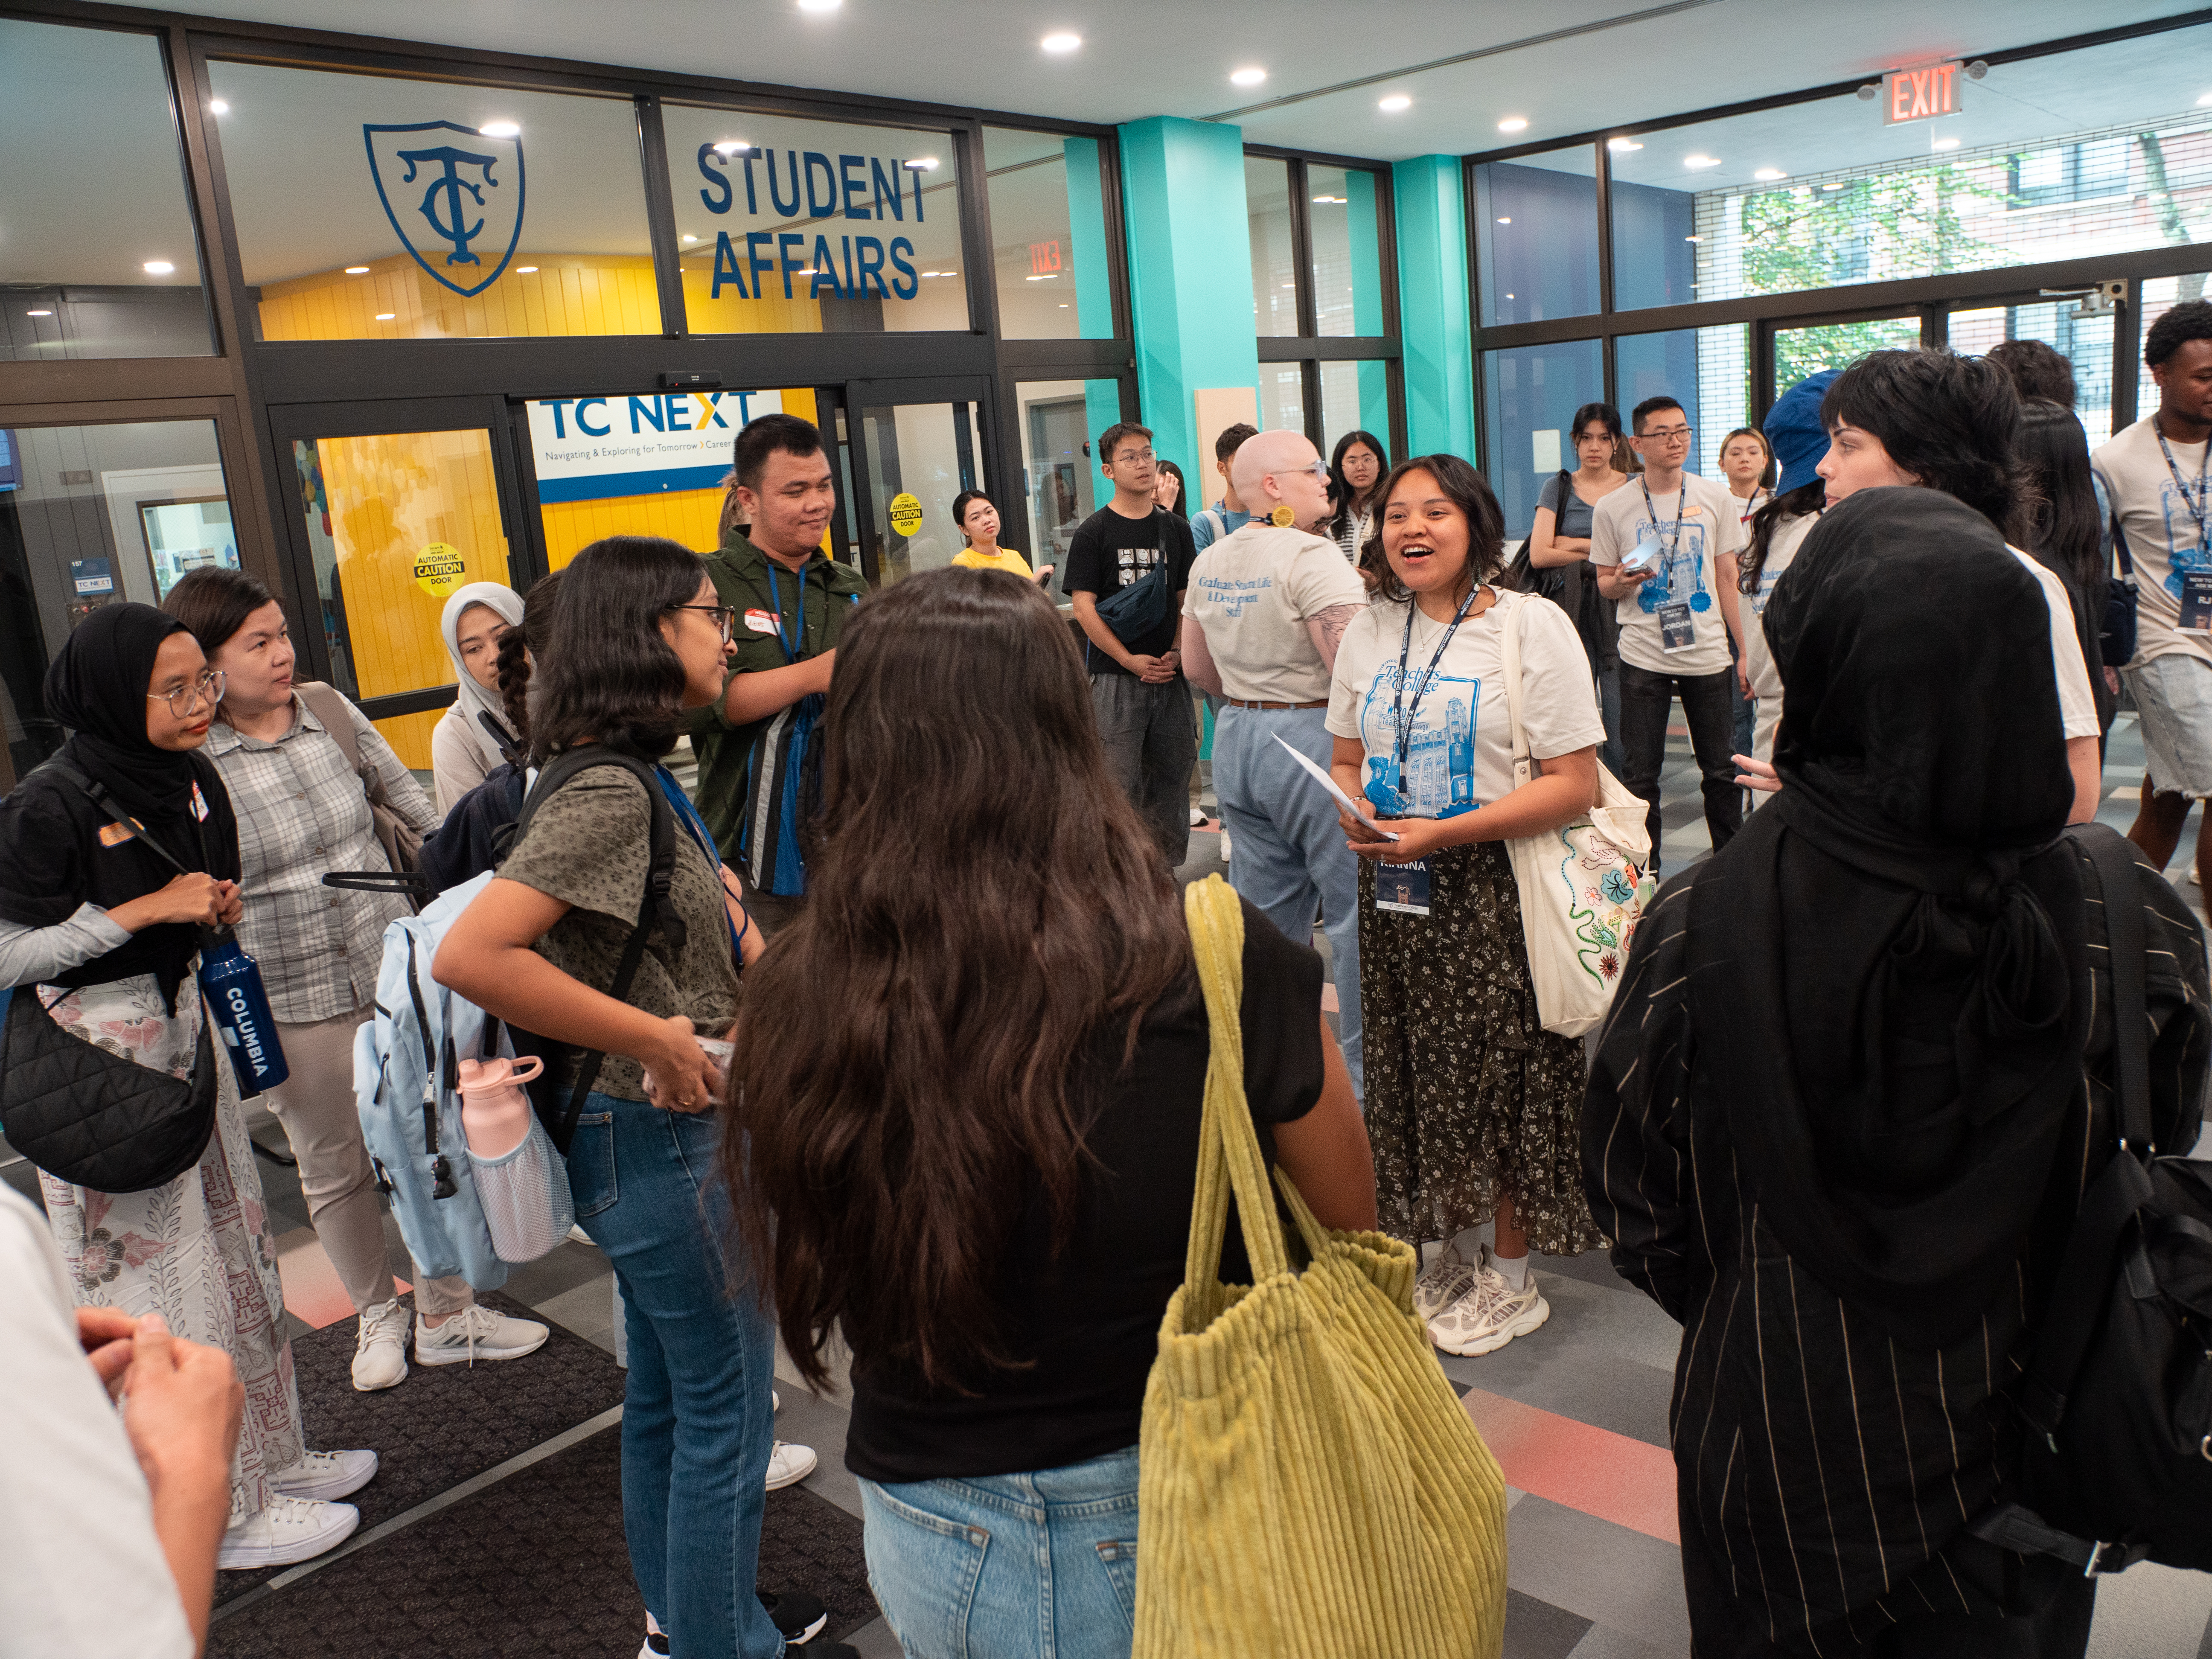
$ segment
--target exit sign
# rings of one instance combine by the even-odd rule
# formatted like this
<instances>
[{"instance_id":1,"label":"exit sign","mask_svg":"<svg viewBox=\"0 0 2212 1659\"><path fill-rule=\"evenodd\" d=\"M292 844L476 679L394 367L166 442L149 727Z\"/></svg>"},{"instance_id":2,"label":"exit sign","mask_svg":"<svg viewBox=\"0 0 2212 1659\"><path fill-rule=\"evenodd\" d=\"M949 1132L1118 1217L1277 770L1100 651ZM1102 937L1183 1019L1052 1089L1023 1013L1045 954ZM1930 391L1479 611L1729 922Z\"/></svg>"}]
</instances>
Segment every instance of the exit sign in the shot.
<instances>
[{"instance_id":1,"label":"exit sign","mask_svg":"<svg viewBox=\"0 0 2212 1659\"><path fill-rule=\"evenodd\" d=\"M1029 248L1032 275L1041 276L1055 274L1064 270L1061 245L1056 240L1030 244Z\"/></svg>"},{"instance_id":2,"label":"exit sign","mask_svg":"<svg viewBox=\"0 0 2212 1659\"><path fill-rule=\"evenodd\" d=\"M1943 118L1960 112L1964 64L1957 61L1918 68L1892 70L1884 78L1881 93L1885 125Z\"/></svg>"}]
</instances>

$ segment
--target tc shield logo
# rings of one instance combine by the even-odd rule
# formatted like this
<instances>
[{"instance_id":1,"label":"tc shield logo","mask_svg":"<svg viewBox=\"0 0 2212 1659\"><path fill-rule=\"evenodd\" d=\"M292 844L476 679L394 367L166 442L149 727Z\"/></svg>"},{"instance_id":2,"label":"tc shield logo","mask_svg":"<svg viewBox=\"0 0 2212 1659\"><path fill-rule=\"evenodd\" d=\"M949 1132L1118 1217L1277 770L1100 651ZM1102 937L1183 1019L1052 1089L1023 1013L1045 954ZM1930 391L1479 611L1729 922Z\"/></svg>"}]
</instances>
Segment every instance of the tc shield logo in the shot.
<instances>
[{"instance_id":1,"label":"tc shield logo","mask_svg":"<svg viewBox=\"0 0 2212 1659\"><path fill-rule=\"evenodd\" d=\"M519 242L524 209L524 165L520 137L491 138L453 122L434 121L409 125L362 125L371 171L387 216L408 252L431 277L465 298L482 293L504 271Z\"/></svg>"}]
</instances>

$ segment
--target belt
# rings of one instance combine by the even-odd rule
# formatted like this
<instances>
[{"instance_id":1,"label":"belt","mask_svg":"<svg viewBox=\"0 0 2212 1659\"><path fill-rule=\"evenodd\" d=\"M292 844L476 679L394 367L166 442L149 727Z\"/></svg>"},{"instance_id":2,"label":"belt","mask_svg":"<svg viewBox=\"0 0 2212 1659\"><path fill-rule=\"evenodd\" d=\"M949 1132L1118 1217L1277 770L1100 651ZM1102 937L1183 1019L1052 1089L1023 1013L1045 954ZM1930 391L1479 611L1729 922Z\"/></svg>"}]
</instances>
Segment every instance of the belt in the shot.
<instances>
[{"instance_id":1,"label":"belt","mask_svg":"<svg viewBox=\"0 0 2212 1659\"><path fill-rule=\"evenodd\" d=\"M1303 710L1327 708L1328 699L1295 702L1243 700L1229 698L1225 702L1237 708L1265 710Z\"/></svg>"}]
</instances>

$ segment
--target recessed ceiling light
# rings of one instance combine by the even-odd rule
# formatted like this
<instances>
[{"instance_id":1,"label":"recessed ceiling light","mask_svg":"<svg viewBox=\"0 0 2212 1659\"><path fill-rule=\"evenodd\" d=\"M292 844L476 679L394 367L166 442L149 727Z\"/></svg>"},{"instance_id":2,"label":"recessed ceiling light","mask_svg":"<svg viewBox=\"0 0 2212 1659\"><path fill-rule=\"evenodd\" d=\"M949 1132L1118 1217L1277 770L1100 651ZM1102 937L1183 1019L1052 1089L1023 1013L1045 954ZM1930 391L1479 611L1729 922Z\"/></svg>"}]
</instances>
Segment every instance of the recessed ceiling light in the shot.
<instances>
[{"instance_id":1,"label":"recessed ceiling light","mask_svg":"<svg viewBox=\"0 0 2212 1659\"><path fill-rule=\"evenodd\" d=\"M1507 133L1517 133L1526 130L1529 123L1525 118L1511 117L1500 120L1498 124L1498 131Z\"/></svg>"},{"instance_id":2,"label":"recessed ceiling light","mask_svg":"<svg viewBox=\"0 0 2212 1659\"><path fill-rule=\"evenodd\" d=\"M1513 300L1516 296L1510 293L1507 293L1504 297L1508 300Z\"/></svg>"},{"instance_id":3,"label":"recessed ceiling light","mask_svg":"<svg viewBox=\"0 0 2212 1659\"><path fill-rule=\"evenodd\" d=\"M143 269L148 274L156 276L164 276L174 273L175 266L172 262L165 260L151 260L144 263Z\"/></svg>"},{"instance_id":4,"label":"recessed ceiling light","mask_svg":"<svg viewBox=\"0 0 2212 1659\"><path fill-rule=\"evenodd\" d=\"M1785 179L1789 176L1784 171L1770 167L1755 170L1753 176L1756 180L1771 182Z\"/></svg>"},{"instance_id":5,"label":"recessed ceiling light","mask_svg":"<svg viewBox=\"0 0 2212 1659\"><path fill-rule=\"evenodd\" d=\"M908 161L904 164L908 170L934 170L939 164L939 158L933 155L917 158Z\"/></svg>"},{"instance_id":6,"label":"recessed ceiling light","mask_svg":"<svg viewBox=\"0 0 2212 1659\"><path fill-rule=\"evenodd\" d=\"M1040 43L1043 50L1057 54L1065 54L1077 50L1082 44L1081 37L1072 33L1060 32L1044 37Z\"/></svg>"},{"instance_id":7,"label":"recessed ceiling light","mask_svg":"<svg viewBox=\"0 0 2212 1659\"><path fill-rule=\"evenodd\" d=\"M27 311L26 315L32 317L46 317L54 314L51 309L43 308L40 309L33 309Z\"/></svg>"},{"instance_id":8,"label":"recessed ceiling light","mask_svg":"<svg viewBox=\"0 0 2212 1659\"><path fill-rule=\"evenodd\" d=\"M1401 112L1410 107L1412 100L1408 95L1399 94L1387 95L1378 100L1378 108L1386 112Z\"/></svg>"},{"instance_id":9,"label":"recessed ceiling light","mask_svg":"<svg viewBox=\"0 0 2212 1659\"><path fill-rule=\"evenodd\" d=\"M2212 106L2212 92L2208 92L2198 98L2196 102L2198 107Z\"/></svg>"},{"instance_id":10,"label":"recessed ceiling light","mask_svg":"<svg viewBox=\"0 0 2212 1659\"><path fill-rule=\"evenodd\" d=\"M1720 165L1719 159L1699 154L1686 156L1684 163L1686 168L1696 169L1710 168Z\"/></svg>"},{"instance_id":11,"label":"recessed ceiling light","mask_svg":"<svg viewBox=\"0 0 2212 1659\"><path fill-rule=\"evenodd\" d=\"M681 240L685 243L691 243L700 240L697 235L690 234L685 234L681 236Z\"/></svg>"},{"instance_id":12,"label":"recessed ceiling light","mask_svg":"<svg viewBox=\"0 0 2212 1659\"><path fill-rule=\"evenodd\" d=\"M505 138L519 137L521 129L519 124L511 120L502 119L489 123L479 128L479 135L496 138Z\"/></svg>"},{"instance_id":13,"label":"recessed ceiling light","mask_svg":"<svg viewBox=\"0 0 2212 1659\"><path fill-rule=\"evenodd\" d=\"M1061 302L1057 308L1069 308L1068 303Z\"/></svg>"},{"instance_id":14,"label":"recessed ceiling light","mask_svg":"<svg viewBox=\"0 0 2212 1659\"><path fill-rule=\"evenodd\" d=\"M1510 216L1498 216L1495 222L1501 225L1509 225L1512 222Z\"/></svg>"},{"instance_id":15,"label":"recessed ceiling light","mask_svg":"<svg viewBox=\"0 0 2212 1659\"><path fill-rule=\"evenodd\" d=\"M1249 67L1234 70L1230 77L1233 84L1242 87L1252 87L1264 82L1267 77L1267 72L1262 68Z\"/></svg>"},{"instance_id":16,"label":"recessed ceiling light","mask_svg":"<svg viewBox=\"0 0 2212 1659\"><path fill-rule=\"evenodd\" d=\"M726 156L749 149L752 148L747 141L726 140L716 143L712 147L715 153Z\"/></svg>"},{"instance_id":17,"label":"recessed ceiling light","mask_svg":"<svg viewBox=\"0 0 2212 1659\"><path fill-rule=\"evenodd\" d=\"M798 0L800 10L816 13L826 13L836 10L842 4L842 0Z\"/></svg>"},{"instance_id":18,"label":"recessed ceiling light","mask_svg":"<svg viewBox=\"0 0 2212 1659\"><path fill-rule=\"evenodd\" d=\"M1313 197L1313 202L1319 204L1347 204L1348 198L1328 194L1324 194Z\"/></svg>"},{"instance_id":19,"label":"recessed ceiling light","mask_svg":"<svg viewBox=\"0 0 2212 1659\"><path fill-rule=\"evenodd\" d=\"M540 268L535 264L515 267L517 274L531 274L538 271Z\"/></svg>"},{"instance_id":20,"label":"recessed ceiling light","mask_svg":"<svg viewBox=\"0 0 2212 1659\"><path fill-rule=\"evenodd\" d=\"M380 322L385 321L393 320L396 313L377 313L374 319Z\"/></svg>"},{"instance_id":21,"label":"recessed ceiling light","mask_svg":"<svg viewBox=\"0 0 2212 1659\"><path fill-rule=\"evenodd\" d=\"M352 266L345 268L345 274L353 275L368 274L371 267L366 266Z\"/></svg>"},{"instance_id":22,"label":"recessed ceiling light","mask_svg":"<svg viewBox=\"0 0 2212 1659\"><path fill-rule=\"evenodd\" d=\"M217 115L222 115L229 112L230 106L227 100L219 98L210 100L208 106L210 112Z\"/></svg>"},{"instance_id":23,"label":"recessed ceiling light","mask_svg":"<svg viewBox=\"0 0 2212 1659\"><path fill-rule=\"evenodd\" d=\"M1284 283L1279 286L1285 290L1294 290L1295 287L1295 283Z\"/></svg>"},{"instance_id":24,"label":"recessed ceiling light","mask_svg":"<svg viewBox=\"0 0 2212 1659\"><path fill-rule=\"evenodd\" d=\"M1955 149L1961 146L1962 140L1957 137L1942 137L1933 140L1932 148L1937 151L1945 151Z\"/></svg>"},{"instance_id":25,"label":"recessed ceiling light","mask_svg":"<svg viewBox=\"0 0 2212 1659\"><path fill-rule=\"evenodd\" d=\"M1624 154L1639 150L1644 147L1639 142L1626 137L1616 137L1608 141L1608 149L1614 153Z\"/></svg>"},{"instance_id":26,"label":"recessed ceiling light","mask_svg":"<svg viewBox=\"0 0 2212 1659\"><path fill-rule=\"evenodd\" d=\"M1685 236L1685 241L1692 243L1701 243L1703 239L1700 235L1692 234Z\"/></svg>"},{"instance_id":27,"label":"recessed ceiling light","mask_svg":"<svg viewBox=\"0 0 2212 1659\"><path fill-rule=\"evenodd\" d=\"M1036 281L1053 280L1057 273L1047 273L1039 275L1030 275L1024 279L1034 282Z\"/></svg>"}]
</instances>

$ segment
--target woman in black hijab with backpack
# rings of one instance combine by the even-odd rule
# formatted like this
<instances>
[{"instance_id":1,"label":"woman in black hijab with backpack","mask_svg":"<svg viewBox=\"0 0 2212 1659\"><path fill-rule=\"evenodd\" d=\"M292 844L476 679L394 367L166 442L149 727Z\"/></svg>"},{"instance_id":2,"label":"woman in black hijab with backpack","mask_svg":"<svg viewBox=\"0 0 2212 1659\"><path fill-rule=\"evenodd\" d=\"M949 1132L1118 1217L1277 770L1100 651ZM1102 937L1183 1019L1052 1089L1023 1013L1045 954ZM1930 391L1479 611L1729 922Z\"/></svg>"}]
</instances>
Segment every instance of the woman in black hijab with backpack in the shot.
<instances>
[{"instance_id":1,"label":"woman in black hijab with backpack","mask_svg":"<svg viewBox=\"0 0 2212 1659\"><path fill-rule=\"evenodd\" d=\"M95 610L64 642L45 682L46 710L75 734L0 804L0 982L12 986L0 1095L12 1145L39 1166L45 1206L81 1306L116 1306L134 1318L158 1313L173 1334L227 1351L245 1388L246 1404L232 1476L230 1516L218 1559L224 1569L283 1565L336 1547L358 1525L354 1507L334 1501L374 1474L374 1454L305 1451L273 1241L231 1066L203 1009L195 975L204 929L234 923L241 910L236 823L218 771L200 752L223 689L183 623L149 606L128 603Z\"/></svg>"},{"instance_id":2,"label":"woman in black hijab with backpack","mask_svg":"<svg viewBox=\"0 0 2212 1659\"><path fill-rule=\"evenodd\" d=\"M2080 1656L2087 1644L2095 1586L2075 1565L1999 1548L1969 1530L2021 1469L2021 1432L2008 1395L2033 1351L2079 1199L2114 1146L2112 991L2098 883L2085 846L2061 836L2073 796L2041 589L1980 514L1929 490L1871 489L1826 514L1776 588L1764 623L1789 689L1776 764L1787 786L1720 854L1669 882L1644 918L1594 1066L1584 1121L1585 1185L1619 1268L1684 1325L1672 1421L1693 1652L1707 1656ZM2136 890L2105 897L2143 908L2154 1120L2160 1145L2192 1140L2212 1044L2204 947L2188 909L2154 872L2138 865Z\"/></svg>"}]
</instances>

